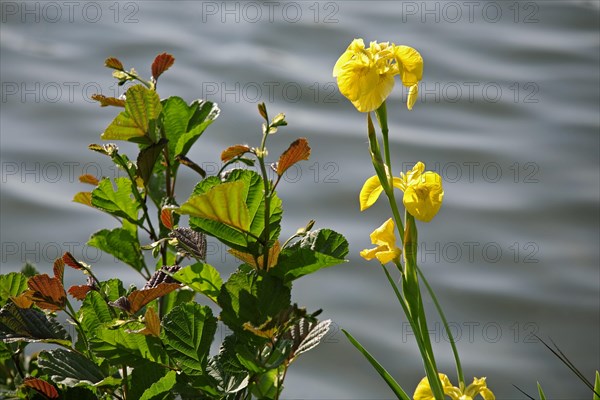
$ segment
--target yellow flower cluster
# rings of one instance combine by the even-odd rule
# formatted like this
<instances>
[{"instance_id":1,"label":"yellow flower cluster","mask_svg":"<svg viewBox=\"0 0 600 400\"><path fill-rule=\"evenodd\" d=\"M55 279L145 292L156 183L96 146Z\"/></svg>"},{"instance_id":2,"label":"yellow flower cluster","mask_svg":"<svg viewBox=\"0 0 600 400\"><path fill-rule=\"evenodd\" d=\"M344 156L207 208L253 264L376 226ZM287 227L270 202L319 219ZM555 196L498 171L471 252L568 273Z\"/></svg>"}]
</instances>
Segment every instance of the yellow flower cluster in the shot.
<instances>
[{"instance_id":1,"label":"yellow flower cluster","mask_svg":"<svg viewBox=\"0 0 600 400\"><path fill-rule=\"evenodd\" d=\"M444 394L454 400L472 400L479 395L485 400L495 400L495 396L487 387L486 378L474 378L472 383L466 389L462 390L452 385L449 379L445 374L439 373L439 377L442 384ZM435 400L427 377L425 377L419 383L413 395L413 400Z\"/></svg>"},{"instance_id":2,"label":"yellow flower cluster","mask_svg":"<svg viewBox=\"0 0 600 400\"><path fill-rule=\"evenodd\" d=\"M387 42L381 43L371 42L369 48L365 48L363 39L354 39L337 61L333 70L333 76L337 78L337 82L341 93L351 101L359 112L369 112L378 109L392 91L394 84L394 77L399 74L403 84L410 88L407 101L407 107L410 111L416 102L418 91L418 82L422 79L423 69L423 60L419 52L408 46L400 46Z\"/></svg>"},{"instance_id":3,"label":"yellow flower cluster","mask_svg":"<svg viewBox=\"0 0 600 400\"><path fill-rule=\"evenodd\" d=\"M425 222L431 221L441 207L444 193L440 175L431 171L425 171L425 166L422 162L418 162L413 169L405 174L401 173L400 177L392 177L392 185L404 192L403 201L405 207L409 213L419 220ZM361 190L359 197L361 212L373 205L383 191L379 178L375 175L367 180Z\"/></svg>"}]
</instances>

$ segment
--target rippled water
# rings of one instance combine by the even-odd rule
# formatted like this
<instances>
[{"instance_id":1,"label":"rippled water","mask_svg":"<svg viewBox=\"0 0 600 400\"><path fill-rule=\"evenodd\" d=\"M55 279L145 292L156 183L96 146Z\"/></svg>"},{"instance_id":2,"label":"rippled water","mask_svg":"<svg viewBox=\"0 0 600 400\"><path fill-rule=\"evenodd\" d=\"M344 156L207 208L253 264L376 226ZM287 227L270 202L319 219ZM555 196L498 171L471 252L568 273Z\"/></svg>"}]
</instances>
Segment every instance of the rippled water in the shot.
<instances>
[{"instance_id":1,"label":"rippled water","mask_svg":"<svg viewBox=\"0 0 600 400\"><path fill-rule=\"evenodd\" d=\"M203 97L219 103L223 113L189 155L209 169L215 167L220 150L234 143L258 141L257 102L266 101L272 112L286 111L290 125L272 140L271 154L279 154L295 136L307 136L313 148L312 158L289 176L280 194L287 204L284 236L315 216L320 227L331 227L345 234L351 243L351 263L319 272L295 285L295 300L311 309L324 308L324 315L334 320L336 328L320 348L302 357L288 375L286 397L290 399L387 399L392 396L373 370L340 334L340 326L352 332L390 371L410 393L423 374L415 344L380 270L359 260L356 253L369 245L368 233L389 216L383 201L365 213L359 213L356 197L364 179L372 174L367 149L364 118L336 91L330 71L336 59L354 37L412 45L421 51L426 63L420 101L409 114L401 99L407 94L397 87L388 103L396 171L420 160L443 175L446 194L443 209L431 224L421 226L421 265L443 302L456 336L467 376L486 376L498 399L521 399L513 384L533 394L538 379L551 399L579 399L592 397L565 367L528 333L553 339L590 380L600 363L599 189L599 10L598 1L472 2L188 2L2 2L1 41L1 214L2 274L19 268L25 258L36 262L41 270L49 270L54 256L67 250L94 263L103 277L116 276L139 284L139 279L105 256L83 246L91 233L113 221L70 202L74 193L84 189L75 177L86 172L109 176L115 173L97 154L85 151L114 116L114 110L99 108L88 99L96 90L111 96L118 92L102 62L108 56L116 56L145 75L154 56L163 50L176 55L176 65L160 81L161 96L178 95L188 100ZM441 369L452 375L452 359L446 337L433 319L431 327ZM224 271L232 271L233 261L215 243L210 261ZM179 199L185 199L196 178L185 170L179 185Z\"/></svg>"}]
</instances>

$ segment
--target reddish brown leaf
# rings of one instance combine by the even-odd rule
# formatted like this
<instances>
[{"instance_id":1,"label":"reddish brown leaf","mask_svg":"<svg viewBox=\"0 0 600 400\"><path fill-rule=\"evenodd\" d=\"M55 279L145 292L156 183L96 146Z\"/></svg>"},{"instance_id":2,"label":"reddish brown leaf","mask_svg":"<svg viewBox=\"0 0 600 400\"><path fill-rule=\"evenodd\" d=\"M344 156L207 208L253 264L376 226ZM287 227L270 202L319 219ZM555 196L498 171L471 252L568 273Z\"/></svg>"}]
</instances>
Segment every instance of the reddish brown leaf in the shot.
<instances>
[{"instance_id":1,"label":"reddish brown leaf","mask_svg":"<svg viewBox=\"0 0 600 400\"><path fill-rule=\"evenodd\" d=\"M99 102L102 108L103 107L110 106L121 107L125 107L125 100L113 97L107 97L101 94L95 94L91 96L91 99Z\"/></svg>"},{"instance_id":2,"label":"reddish brown leaf","mask_svg":"<svg viewBox=\"0 0 600 400\"><path fill-rule=\"evenodd\" d=\"M58 282L63 282L65 263L62 259L63 258L57 258L54 263L53 266L54 277L60 281Z\"/></svg>"},{"instance_id":3,"label":"reddish brown leaf","mask_svg":"<svg viewBox=\"0 0 600 400\"><path fill-rule=\"evenodd\" d=\"M72 201L75 202L88 206L92 207L92 205L91 200L92 196L91 192L78 192L74 197Z\"/></svg>"},{"instance_id":4,"label":"reddish brown leaf","mask_svg":"<svg viewBox=\"0 0 600 400\"><path fill-rule=\"evenodd\" d=\"M168 209L162 209L161 211L160 218L162 223L167 229L172 230L173 228L173 220L172 211Z\"/></svg>"},{"instance_id":5,"label":"reddish brown leaf","mask_svg":"<svg viewBox=\"0 0 600 400\"><path fill-rule=\"evenodd\" d=\"M152 65L152 75L155 80L157 80L161 74L170 68L174 64L175 58L171 55L167 53L162 53L157 56L154 61Z\"/></svg>"},{"instance_id":6,"label":"reddish brown leaf","mask_svg":"<svg viewBox=\"0 0 600 400\"><path fill-rule=\"evenodd\" d=\"M84 174L79 177L79 181L82 183L85 183L90 184L95 186L98 185L99 181L96 177L90 174Z\"/></svg>"},{"instance_id":7,"label":"reddish brown leaf","mask_svg":"<svg viewBox=\"0 0 600 400\"><path fill-rule=\"evenodd\" d=\"M308 141L304 138L299 138L291 144L287 150L282 154L277 165L277 174L280 176L289 168L296 163L302 160L308 160L311 150L308 144Z\"/></svg>"},{"instance_id":8,"label":"reddish brown leaf","mask_svg":"<svg viewBox=\"0 0 600 400\"><path fill-rule=\"evenodd\" d=\"M130 313L134 314L138 311L144 306L153 300L163 296L177 289L181 286L179 283L162 283L153 288L133 291L127 298L129 302L129 309Z\"/></svg>"},{"instance_id":9,"label":"reddish brown leaf","mask_svg":"<svg viewBox=\"0 0 600 400\"><path fill-rule=\"evenodd\" d=\"M241 145L237 145L231 146L222 152L221 157L222 162L227 162L238 156L250 151L250 147L245 145Z\"/></svg>"},{"instance_id":10,"label":"reddish brown leaf","mask_svg":"<svg viewBox=\"0 0 600 400\"><path fill-rule=\"evenodd\" d=\"M12 301L17 307L26 309L31 307L33 303L32 296L34 291L28 290L15 297L9 297Z\"/></svg>"},{"instance_id":11,"label":"reddish brown leaf","mask_svg":"<svg viewBox=\"0 0 600 400\"><path fill-rule=\"evenodd\" d=\"M84 268L81 263L78 262L73 255L69 252L65 252L62 257L62 259L64 263L72 268L79 270L84 270Z\"/></svg>"},{"instance_id":12,"label":"reddish brown leaf","mask_svg":"<svg viewBox=\"0 0 600 400\"><path fill-rule=\"evenodd\" d=\"M110 57L105 60L105 65L106 67L118 70L123 70L124 68L123 63L122 65L121 61L114 57Z\"/></svg>"},{"instance_id":13,"label":"reddish brown leaf","mask_svg":"<svg viewBox=\"0 0 600 400\"><path fill-rule=\"evenodd\" d=\"M49 310L54 311L62 310L64 308L66 300L66 294L63 285L60 280L56 278L52 278L46 274L36 275L28 279L28 287L33 292L31 297L32 299L38 307Z\"/></svg>"},{"instance_id":14,"label":"reddish brown leaf","mask_svg":"<svg viewBox=\"0 0 600 400\"><path fill-rule=\"evenodd\" d=\"M41 393L47 397L51 399L55 399L59 397L59 394L56 388L47 382L37 378L30 377L26 377L22 383L26 386L32 388Z\"/></svg>"},{"instance_id":15,"label":"reddish brown leaf","mask_svg":"<svg viewBox=\"0 0 600 400\"><path fill-rule=\"evenodd\" d=\"M74 298L81 301L84 300L88 292L92 290L92 287L88 285L73 285L75 286L71 286L68 290L68 293Z\"/></svg>"}]
</instances>

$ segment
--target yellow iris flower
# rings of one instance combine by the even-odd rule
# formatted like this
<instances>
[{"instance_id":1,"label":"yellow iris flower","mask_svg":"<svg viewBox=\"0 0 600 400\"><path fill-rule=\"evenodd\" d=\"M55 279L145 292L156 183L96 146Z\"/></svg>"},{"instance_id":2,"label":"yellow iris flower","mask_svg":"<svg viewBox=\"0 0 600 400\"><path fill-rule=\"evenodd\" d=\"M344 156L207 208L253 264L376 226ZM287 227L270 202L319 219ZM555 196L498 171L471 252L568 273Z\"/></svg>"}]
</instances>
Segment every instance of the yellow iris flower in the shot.
<instances>
[{"instance_id":1,"label":"yellow iris flower","mask_svg":"<svg viewBox=\"0 0 600 400\"><path fill-rule=\"evenodd\" d=\"M404 192L403 201L405 207L409 213L419 220L425 222L430 222L438 212L442 204L444 192L440 175L434 172L430 171L425 172L425 166L422 162L418 162L411 171L406 173L401 173L400 177L392 177L392 185ZM373 205L383 191L379 178L375 175L367 180L363 186L359 195L360 209L363 211Z\"/></svg>"},{"instance_id":2,"label":"yellow iris flower","mask_svg":"<svg viewBox=\"0 0 600 400\"><path fill-rule=\"evenodd\" d=\"M487 387L486 378L474 378L472 383L464 390L462 390L452 385L449 379L445 374L439 373L439 377L443 387L444 394L448 396L453 400L472 400L479 395L485 400L495 400L495 396ZM436 400L431 390L427 376L425 377L419 383L413 395L413 400Z\"/></svg>"},{"instance_id":3,"label":"yellow iris flower","mask_svg":"<svg viewBox=\"0 0 600 400\"><path fill-rule=\"evenodd\" d=\"M395 226L393 220L390 218L379 227L371 233L370 237L373 244L377 245L377 247L372 249L366 249L360 252L360 255L367 260L371 260L376 257L383 265L400 257L401 251L396 245L396 238L394 228Z\"/></svg>"},{"instance_id":4,"label":"yellow iris flower","mask_svg":"<svg viewBox=\"0 0 600 400\"><path fill-rule=\"evenodd\" d=\"M423 61L419 52L409 46L400 46L387 42L381 43L371 42L369 48L365 48L364 39L354 39L337 61L333 70L333 76L337 78L337 82L341 93L351 101L358 111L363 112L373 111L380 107L392 91L394 84L394 75L400 75L403 84L410 88L407 101L407 107L410 111L416 102L418 91L418 82L422 79L423 69Z\"/></svg>"}]
</instances>

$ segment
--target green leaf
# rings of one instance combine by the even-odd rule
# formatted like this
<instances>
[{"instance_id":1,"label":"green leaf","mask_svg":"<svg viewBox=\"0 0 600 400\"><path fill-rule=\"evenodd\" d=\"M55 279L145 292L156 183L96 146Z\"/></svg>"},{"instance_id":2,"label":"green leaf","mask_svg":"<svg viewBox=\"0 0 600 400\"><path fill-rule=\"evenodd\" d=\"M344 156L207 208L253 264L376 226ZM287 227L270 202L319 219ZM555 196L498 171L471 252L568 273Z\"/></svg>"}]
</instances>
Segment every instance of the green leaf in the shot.
<instances>
[{"instance_id":1,"label":"green leaf","mask_svg":"<svg viewBox=\"0 0 600 400\"><path fill-rule=\"evenodd\" d=\"M538 393L540 397L540 400L546 400L546 397L543 391L540 383L538 381L537 383Z\"/></svg>"},{"instance_id":2,"label":"green leaf","mask_svg":"<svg viewBox=\"0 0 600 400\"><path fill-rule=\"evenodd\" d=\"M79 317L80 323L87 335L94 335L102 327L106 324L112 322L113 320L109 306L99 293L95 291L90 291L86 296L79 311Z\"/></svg>"},{"instance_id":3,"label":"green leaf","mask_svg":"<svg viewBox=\"0 0 600 400\"><path fill-rule=\"evenodd\" d=\"M359 350L375 369L383 379L398 398L404 400L410 400L410 398L403 390L400 386L380 363L349 333L342 329L342 331L353 345Z\"/></svg>"},{"instance_id":4,"label":"green leaf","mask_svg":"<svg viewBox=\"0 0 600 400\"><path fill-rule=\"evenodd\" d=\"M167 145L167 141L165 139L161 139L158 143L155 143L141 150L138 156L137 161L137 172L139 177L141 177L145 184L147 187L153 172L156 162L160 156L163 148Z\"/></svg>"},{"instance_id":5,"label":"green leaf","mask_svg":"<svg viewBox=\"0 0 600 400\"><path fill-rule=\"evenodd\" d=\"M265 227L264 222L264 188L262 178L256 172L247 170L233 170L228 175L226 183L235 182L243 182L243 188L242 197L244 206L247 210L250 223L248 229L252 236L245 234L238 229L214 220L191 216L190 221L191 226L217 238L225 244L237 250L254 254L258 251L256 246L252 244L256 242L256 237L261 237ZM273 194L270 204L270 240L275 240L280 232L280 224L283 212L281 200ZM204 194L223 184L218 177L210 177L200 182L196 187L192 196Z\"/></svg>"},{"instance_id":6,"label":"green leaf","mask_svg":"<svg viewBox=\"0 0 600 400\"><path fill-rule=\"evenodd\" d=\"M173 275L173 278L188 286L197 292L204 294L212 300L216 302L222 286L222 280L218 271L212 266L208 264L199 262L184 268L180 270Z\"/></svg>"},{"instance_id":7,"label":"green leaf","mask_svg":"<svg viewBox=\"0 0 600 400\"><path fill-rule=\"evenodd\" d=\"M593 400L600 400L600 375L599 371L596 371L595 378L594 391L594 395Z\"/></svg>"},{"instance_id":8,"label":"green leaf","mask_svg":"<svg viewBox=\"0 0 600 400\"><path fill-rule=\"evenodd\" d=\"M269 319L274 317L282 310L290 306L291 289L279 279L271 276L258 276L252 273L235 272L223 286L218 298L218 303L222 309L220 316L222 321L236 333L245 334L252 334L242 328L244 322L249 322L254 326L259 326Z\"/></svg>"},{"instance_id":9,"label":"green leaf","mask_svg":"<svg viewBox=\"0 0 600 400\"><path fill-rule=\"evenodd\" d=\"M328 229L320 229L322 230L313 231L297 242L288 248L284 249L280 254L277 266L272 271L273 274L280 277L286 282L290 282L300 277L314 272L324 268L346 262L344 258L348 253L348 243L344 237L340 234Z\"/></svg>"},{"instance_id":10,"label":"green leaf","mask_svg":"<svg viewBox=\"0 0 600 400\"><path fill-rule=\"evenodd\" d=\"M72 343L69 335L60 323L54 318L36 309L22 309L11 303L7 303L0 311L0 340L8 343L20 341L29 342L39 342L63 344L68 346Z\"/></svg>"},{"instance_id":11,"label":"green leaf","mask_svg":"<svg viewBox=\"0 0 600 400\"><path fill-rule=\"evenodd\" d=\"M168 146L170 159L174 160L177 155L186 155L193 144L201 135L204 131L218 116L220 111L217 105L211 102L200 100L196 100L188 106L182 98L174 96L163 102L163 125L166 138L170 141Z\"/></svg>"},{"instance_id":12,"label":"green leaf","mask_svg":"<svg viewBox=\"0 0 600 400\"><path fill-rule=\"evenodd\" d=\"M128 398L135 399L140 399L144 394L154 383L158 381L166 375L168 371L167 369L158 367L156 364L148 362L148 363L137 366L131 373L131 380L129 388Z\"/></svg>"},{"instance_id":13,"label":"green leaf","mask_svg":"<svg viewBox=\"0 0 600 400\"><path fill-rule=\"evenodd\" d=\"M90 347L95 354L100 357L106 358L107 362L113 365L123 364L134 367L149 361L164 365L168 365L168 357L159 339L153 336L127 332L122 328L116 329L102 328L97 331L95 336L90 339ZM135 327L133 326L137 324L131 324L127 327L132 330L136 328L143 328L142 323Z\"/></svg>"},{"instance_id":14,"label":"green leaf","mask_svg":"<svg viewBox=\"0 0 600 400\"><path fill-rule=\"evenodd\" d=\"M16 297L27 289L27 283L28 277L22 273L16 272L12 272L5 275L0 275L0 306L4 306L10 297Z\"/></svg>"},{"instance_id":15,"label":"green leaf","mask_svg":"<svg viewBox=\"0 0 600 400\"><path fill-rule=\"evenodd\" d=\"M162 109L159 96L154 90L149 89L142 85L136 85L129 88L126 93L125 111L121 112L100 136L104 140L120 140L139 141L140 137L148 136L149 132L150 122L157 119Z\"/></svg>"},{"instance_id":16,"label":"green leaf","mask_svg":"<svg viewBox=\"0 0 600 400\"><path fill-rule=\"evenodd\" d=\"M93 206L114 216L124 218L137 225L138 221L138 209L140 205L133 196L132 189L132 183L127 177L114 178L117 188L116 192L110 179L106 178L100 181L96 189L92 190L92 204Z\"/></svg>"},{"instance_id":17,"label":"green leaf","mask_svg":"<svg viewBox=\"0 0 600 400\"><path fill-rule=\"evenodd\" d=\"M189 302L193 300L196 294L193 290L181 289L176 291L171 292L163 297L163 313L166 314L179 305L185 303Z\"/></svg>"},{"instance_id":18,"label":"green leaf","mask_svg":"<svg viewBox=\"0 0 600 400\"><path fill-rule=\"evenodd\" d=\"M244 200L245 188L244 182L239 181L220 184L212 188L206 193L190 197L179 209L180 213L189 215L195 217L211 220L228 226L242 232L248 232L250 225L250 218L248 210Z\"/></svg>"},{"instance_id":19,"label":"green leaf","mask_svg":"<svg viewBox=\"0 0 600 400\"><path fill-rule=\"evenodd\" d=\"M144 393L140 400L152 400L155 396L162 395L170 391L174 387L176 383L177 373L174 371L169 371L166 375L161 378L151 385Z\"/></svg>"},{"instance_id":20,"label":"green leaf","mask_svg":"<svg viewBox=\"0 0 600 400\"><path fill-rule=\"evenodd\" d=\"M78 353L61 349L57 349L50 351L42 351L39 355L38 364L44 374L49 375L53 382L71 387L81 384L88 384L93 385L103 380L105 377L99 367L89 359Z\"/></svg>"},{"instance_id":21,"label":"green leaf","mask_svg":"<svg viewBox=\"0 0 600 400\"><path fill-rule=\"evenodd\" d=\"M126 295L126 290L124 289L122 281L116 278L114 278L106 281L100 282L100 292L104 294L104 295L108 301L116 301L120 297Z\"/></svg>"},{"instance_id":22,"label":"green leaf","mask_svg":"<svg viewBox=\"0 0 600 400\"><path fill-rule=\"evenodd\" d=\"M144 268L144 260L139 243L138 238L133 236L131 232L122 228L116 228L112 230L104 229L93 234L88 241L87 245L94 247L114 256L118 259L131 266L138 272Z\"/></svg>"},{"instance_id":23,"label":"green leaf","mask_svg":"<svg viewBox=\"0 0 600 400\"><path fill-rule=\"evenodd\" d=\"M179 365L183 371L189 375L203 375L205 370L210 349L217 326L217 319L213 316L210 308L206 306L201 306L196 303L186 303L175 308L168 314L164 318L162 322L163 328L161 335L169 354Z\"/></svg>"}]
</instances>

